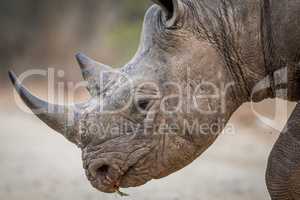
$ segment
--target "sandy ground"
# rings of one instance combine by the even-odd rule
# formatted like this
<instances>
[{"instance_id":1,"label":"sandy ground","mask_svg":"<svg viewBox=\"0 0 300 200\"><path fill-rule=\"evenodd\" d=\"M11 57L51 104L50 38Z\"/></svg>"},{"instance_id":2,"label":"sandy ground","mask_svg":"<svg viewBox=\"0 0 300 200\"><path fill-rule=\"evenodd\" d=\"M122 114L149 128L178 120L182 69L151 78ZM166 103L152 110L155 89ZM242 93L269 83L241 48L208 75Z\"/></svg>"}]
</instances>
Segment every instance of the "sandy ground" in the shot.
<instances>
[{"instance_id":1,"label":"sandy ground","mask_svg":"<svg viewBox=\"0 0 300 200\"><path fill-rule=\"evenodd\" d=\"M92 188L86 179L82 167L80 150L75 147L53 131L48 128L33 116L22 112L18 109L5 106L2 101L0 116L1 127L0 138L0 199L13 200L27 199L34 200L44 199L49 200L64 199L109 200L122 199L118 195L101 193ZM131 196L123 199L138 200L144 199L171 200L187 199L208 200L260 200L269 199L264 179L267 157L278 134L271 129L259 123L252 114L247 114L249 107L245 106L233 117L231 122L235 125L236 133L231 135L222 135L214 145L202 156L186 168L164 179L152 181L142 187L123 190Z\"/></svg>"}]
</instances>

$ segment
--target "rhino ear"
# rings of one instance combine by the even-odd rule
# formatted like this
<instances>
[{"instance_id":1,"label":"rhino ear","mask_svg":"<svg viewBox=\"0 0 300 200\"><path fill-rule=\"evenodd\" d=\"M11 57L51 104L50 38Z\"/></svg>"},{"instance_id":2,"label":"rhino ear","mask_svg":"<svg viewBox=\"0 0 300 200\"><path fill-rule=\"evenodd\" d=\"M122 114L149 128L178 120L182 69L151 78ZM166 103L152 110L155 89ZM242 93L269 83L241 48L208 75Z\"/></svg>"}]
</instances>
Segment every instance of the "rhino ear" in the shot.
<instances>
[{"instance_id":1,"label":"rhino ear","mask_svg":"<svg viewBox=\"0 0 300 200\"><path fill-rule=\"evenodd\" d=\"M183 11L183 6L181 1L179 0L152 0L154 3L159 5L163 9L166 20L166 25L169 27L173 26L177 21L181 15Z\"/></svg>"}]
</instances>

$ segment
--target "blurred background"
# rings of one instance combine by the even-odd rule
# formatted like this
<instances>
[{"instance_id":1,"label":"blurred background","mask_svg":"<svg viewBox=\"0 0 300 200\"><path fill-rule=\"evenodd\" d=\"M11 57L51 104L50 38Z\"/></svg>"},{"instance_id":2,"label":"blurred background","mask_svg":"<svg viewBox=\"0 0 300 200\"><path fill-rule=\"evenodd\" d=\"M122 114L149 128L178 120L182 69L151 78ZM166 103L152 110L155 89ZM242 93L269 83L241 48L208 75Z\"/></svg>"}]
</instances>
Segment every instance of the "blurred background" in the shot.
<instances>
[{"instance_id":1,"label":"blurred background","mask_svg":"<svg viewBox=\"0 0 300 200\"><path fill-rule=\"evenodd\" d=\"M133 55L138 46L144 13L151 4L149 0L66 0L62 1L54 0L0 0L0 21L1 25L0 38L0 125L0 199L14 200L25 199L33 200L38 199L52 200L57 199L88 199L103 200L122 199L118 195L101 193L92 188L86 179L82 168L80 151L42 123L30 113L23 112L16 102L20 100L14 97L13 90L7 78L7 69L13 69L18 75L29 69L46 69L64 70L65 76L59 78L59 82L77 82L81 80L81 74L74 58L75 53L82 52L103 63L118 67L127 62ZM236 113L231 121L235 128L235 134L223 134L218 140L206 153L189 166L177 173L161 180L152 181L142 187L123 190L131 196L124 199L152 199L175 200L179 199L228 200L238 200L269 199L264 181L264 175L268 155L274 142L278 136L278 132L260 122L250 109L250 104L244 106ZM43 98L47 98L47 78L37 76L26 79L24 83L34 93ZM274 102L267 101L258 105L257 110L264 114L273 112ZM88 99L88 95L85 90L79 90L76 100ZM284 126L284 120L280 120L279 127ZM287 110L291 111L294 105L289 105Z\"/></svg>"}]
</instances>

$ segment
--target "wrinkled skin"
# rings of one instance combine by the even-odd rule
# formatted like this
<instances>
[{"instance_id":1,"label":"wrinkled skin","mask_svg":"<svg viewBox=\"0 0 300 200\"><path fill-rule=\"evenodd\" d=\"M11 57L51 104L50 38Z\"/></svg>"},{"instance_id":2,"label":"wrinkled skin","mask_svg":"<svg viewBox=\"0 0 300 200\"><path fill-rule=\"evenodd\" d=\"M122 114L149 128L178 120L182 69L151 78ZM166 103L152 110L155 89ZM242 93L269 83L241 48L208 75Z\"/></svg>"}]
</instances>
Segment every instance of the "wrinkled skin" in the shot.
<instances>
[{"instance_id":1,"label":"wrinkled skin","mask_svg":"<svg viewBox=\"0 0 300 200\"><path fill-rule=\"evenodd\" d=\"M108 67L95 62L81 54L76 55L85 77L89 84L88 89L92 97L88 103L78 105L76 110L69 107L63 108L73 114L74 122L66 128L63 123L66 115L41 113L37 115L51 127L61 133L69 140L82 148L82 157L86 173L93 186L103 192L114 192L119 188L140 186L153 179L162 178L175 172L189 164L205 151L216 139L234 112L244 103L252 100L259 101L268 98L280 97L292 101L299 101L299 54L300 40L293 40L300 37L300 30L295 29L299 23L300 4L296 0L286 1L272 1L271 6L268 0L170 0L166 1L155 0L156 5L150 7L145 16L140 45L136 54L128 64L116 71L121 74L112 73L102 76L101 71L114 71ZM45 103L30 95L11 73L11 78L21 96L27 105L32 108L41 108ZM281 72L275 73L287 66L287 95L276 95L276 85L285 74ZM209 130L204 132L198 130L185 128L186 121L190 126L195 122L209 126L216 125L223 128ZM221 87L215 92L207 85L200 90L196 87L205 81ZM189 93L206 95L210 97L195 100L189 97ZM160 129L161 125L173 125L178 125L172 132ZM183 89L181 94L176 88L167 84L171 82ZM260 91L255 90L258 83L267 84ZM111 114L105 111L116 111L120 108L126 108ZM170 112L162 112L162 106ZM208 95L219 94L217 98ZM135 100L129 98L133 95ZM284 2L285 7L279 2Z\"/></svg>"},{"instance_id":2,"label":"wrinkled skin","mask_svg":"<svg viewBox=\"0 0 300 200\"><path fill-rule=\"evenodd\" d=\"M175 123L183 126L183 119L190 121L197 119L201 123L211 124L218 120L226 122L237 105L232 104L231 97L226 97L228 101L228 113L223 114L219 113L220 100L209 102L209 105L218 111L210 116L206 116L194 110L187 114L182 105L183 111L170 114L161 113L158 105L164 104L161 101L163 97L179 92L170 87L163 87L164 83L171 81L178 84L184 88L188 86L188 79L200 83L202 79L210 81L216 84L220 81L229 83L231 79L226 76L227 72L222 67L222 62L217 53L207 41L199 40L192 32L185 30L189 28L167 29L162 21L161 10L159 6L154 5L146 13L141 44L137 53L130 63L121 69L133 82L133 88L144 82L150 82L160 86L160 98L153 100L142 97L150 95L154 88L146 88L136 92L151 105L148 109L155 113L142 115L135 108L131 107L122 114L110 115L103 115L96 109L88 112L82 120L85 123L96 123L100 121L107 126L113 122L134 121L134 126L143 126L146 121L150 122L151 130L144 134L145 129L141 129L136 138L132 138L132 133L121 133L122 137L106 138L97 142L97 134L84 128L82 135L93 135L90 142L84 143L83 155L87 176L95 187L106 192L114 192L116 187L130 187L142 185L149 180L164 177L184 167L190 163L212 144L219 132L211 135L202 135L198 133L183 133L180 126L175 134L162 133L157 130L160 125L167 122L169 124ZM124 95L116 95L128 89L126 82L113 86L101 95L105 95L102 106L104 110L108 107L123 101ZM173 98L167 103L175 105L178 98ZM184 105L193 103L188 99L183 99ZM205 108L209 107L207 102L198 102ZM220 77L215 81L215 72L220 72ZM109 167L101 171L96 171L104 165ZM193 71L188 73L187 66ZM207 70L206 66L211 66L211 70ZM122 126L122 124L113 124L113 126ZM166 46L162 46L163 43L170 43Z\"/></svg>"}]
</instances>

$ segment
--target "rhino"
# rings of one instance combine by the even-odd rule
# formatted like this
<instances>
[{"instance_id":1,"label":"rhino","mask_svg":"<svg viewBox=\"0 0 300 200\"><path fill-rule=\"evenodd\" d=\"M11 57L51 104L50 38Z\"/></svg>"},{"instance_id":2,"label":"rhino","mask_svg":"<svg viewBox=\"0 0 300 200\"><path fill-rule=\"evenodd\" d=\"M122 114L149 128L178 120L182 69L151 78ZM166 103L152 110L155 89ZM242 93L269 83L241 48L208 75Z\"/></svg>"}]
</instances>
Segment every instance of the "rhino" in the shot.
<instances>
[{"instance_id":1,"label":"rhino","mask_svg":"<svg viewBox=\"0 0 300 200\"><path fill-rule=\"evenodd\" d=\"M91 97L87 102L74 105L57 105L49 103L34 96L24 87L13 72L9 73L10 78L20 96L28 107L44 122L82 150L82 160L86 175L92 186L105 193L112 193L124 188L141 186L151 180L165 177L189 165L214 143L235 111L243 104L249 102L258 102L270 98L280 98L293 102L299 101L300 69L300 0L152 0L153 4L145 14L140 44L136 54L127 64L118 69L99 63L81 53L76 55ZM266 175L267 186L272 199L300 199L300 144L299 125L300 105L298 105L281 134L270 155Z\"/></svg>"}]
</instances>

